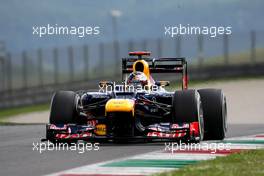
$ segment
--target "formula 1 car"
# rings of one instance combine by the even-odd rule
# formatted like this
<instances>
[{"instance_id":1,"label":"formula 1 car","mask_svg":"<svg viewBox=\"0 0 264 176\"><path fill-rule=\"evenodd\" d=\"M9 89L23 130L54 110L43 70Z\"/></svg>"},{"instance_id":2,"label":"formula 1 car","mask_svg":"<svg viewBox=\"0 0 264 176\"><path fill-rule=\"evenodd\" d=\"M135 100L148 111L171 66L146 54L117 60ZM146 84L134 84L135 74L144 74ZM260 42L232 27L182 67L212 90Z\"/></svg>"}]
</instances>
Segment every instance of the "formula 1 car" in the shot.
<instances>
[{"instance_id":1,"label":"formula 1 car","mask_svg":"<svg viewBox=\"0 0 264 176\"><path fill-rule=\"evenodd\" d=\"M51 102L50 119L50 123L46 125L46 139L52 142L85 140L90 141L103 140L112 142L127 141L134 139L144 139L148 141L153 141L162 139L175 141L182 140L188 142L198 142L205 139L210 140L222 140L225 136L227 128L226 121L227 116L226 103L226 99L221 89L202 89L198 90L188 89L187 64L185 58L150 58L150 52L142 51L129 53L130 57L122 59L122 81L119 85L109 81L103 81L99 82L99 88L101 89L96 92L82 91L59 91L54 94ZM155 81L152 76L151 73L181 73L182 89L171 92L165 90L165 86L169 86L169 81Z\"/></svg>"}]
</instances>

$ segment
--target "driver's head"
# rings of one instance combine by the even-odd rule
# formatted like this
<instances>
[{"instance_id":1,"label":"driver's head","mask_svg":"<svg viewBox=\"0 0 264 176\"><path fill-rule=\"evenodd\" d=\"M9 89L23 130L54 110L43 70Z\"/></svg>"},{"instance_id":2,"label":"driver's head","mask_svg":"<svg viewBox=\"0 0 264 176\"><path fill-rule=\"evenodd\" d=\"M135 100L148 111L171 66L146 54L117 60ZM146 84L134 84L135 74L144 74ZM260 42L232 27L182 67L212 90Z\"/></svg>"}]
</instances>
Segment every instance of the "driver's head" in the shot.
<instances>
[{"instance_id":1,"label":"driver's head","mask_svg":"<svg viewBox=\"0 0 264 176\"><path fill-rule=\"evenodd\" d=\"M144 86L148 84L148 80L146 75L142 72L136 71L137 72L132 72L128 77L126 83L128 85L135 84L139 84L144 87Z\"/></svg>"}]
</instances>

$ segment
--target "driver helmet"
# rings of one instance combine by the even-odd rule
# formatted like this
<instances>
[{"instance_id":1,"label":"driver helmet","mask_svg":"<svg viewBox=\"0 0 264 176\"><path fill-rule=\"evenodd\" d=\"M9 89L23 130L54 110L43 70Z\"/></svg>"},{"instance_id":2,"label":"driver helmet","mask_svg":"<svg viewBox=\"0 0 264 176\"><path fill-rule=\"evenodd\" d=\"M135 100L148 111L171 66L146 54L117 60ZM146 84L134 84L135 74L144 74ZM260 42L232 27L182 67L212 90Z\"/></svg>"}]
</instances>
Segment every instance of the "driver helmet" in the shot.
<instances>
[{"instance_id":1,"label":"driver helmet","mask_svg":"<svg viewBox=\"0 0 264 176\"><path fill-rule=\"evenodd\" d=\"M144 87L144 86L148 84L148 80L146 75L142 72L138 71L134 72L132 72L128 77L126 83L128 85L134 84L138 84Z\"/></svg>"}]
</instances>

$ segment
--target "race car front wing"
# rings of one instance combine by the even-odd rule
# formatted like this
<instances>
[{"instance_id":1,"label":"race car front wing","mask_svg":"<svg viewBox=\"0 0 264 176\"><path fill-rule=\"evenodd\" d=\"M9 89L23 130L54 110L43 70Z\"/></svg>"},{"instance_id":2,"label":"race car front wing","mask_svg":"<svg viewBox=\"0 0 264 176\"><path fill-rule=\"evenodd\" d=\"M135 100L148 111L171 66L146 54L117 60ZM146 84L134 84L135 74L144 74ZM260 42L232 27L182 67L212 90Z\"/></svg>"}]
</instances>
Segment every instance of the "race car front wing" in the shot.
<instances>
[{"instance_id":1,"label":"race car front wing","mask_svg":"<svg viewBox=\"0 0 264 176\"><path fill-rule=\"evenodd\" d=\"M48 140L53 141L76 141L80 140L91 141L123 139L131 140L136 139L144 139L150 141L155 139L168 140L182 140L188 142L197 142L200 140L199 123L197 122L177 124L175 123L165 123L153 124L146 127L144 133L141 134L143 135L120 137L116 136L112 136L107 133L105 124L99 124L95 121L87 125L65 124L46 124L46 139L42 139L42 141Z\"/></svg>"}]
</instances>

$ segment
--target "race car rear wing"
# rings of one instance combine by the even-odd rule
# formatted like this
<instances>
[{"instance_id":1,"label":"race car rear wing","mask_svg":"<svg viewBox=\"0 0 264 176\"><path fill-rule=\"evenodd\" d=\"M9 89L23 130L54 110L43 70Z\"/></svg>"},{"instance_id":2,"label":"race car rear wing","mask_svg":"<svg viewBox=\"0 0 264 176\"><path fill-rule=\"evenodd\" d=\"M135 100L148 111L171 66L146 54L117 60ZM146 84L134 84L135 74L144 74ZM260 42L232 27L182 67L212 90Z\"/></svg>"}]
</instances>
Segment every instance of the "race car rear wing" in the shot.
<instances>
[{"instance_id":1,"label":"race car rear wing","mask_svg":"<svg viewBox=\"0 0 264 176\"><path fill-rule=\"evenodd\" d=\"M182 73L182 87L183 89L187 89L188 84L187 77L187 63L185 59L185 58L144 58L140 57L142 58L123 58L122 61L122 75L126 73L130 73L133 72L133 63L139 60L143 60L147 62L149 66L149 69L150 73Z\"/></svg>"},{"instance_id":2,"label":"race car rear wing","mask_svg":"<svg viewBox=\"0 0 264 176\"><path fill-rule=\"evenodd\" d=\"M151 73L181 73L187 70L187 63L185 59L186 58L157 58L159 59L151 58L142 58L143 61L144 59L147 63L148 61L149 68ZM131 73L133 70L133 63L139 59L135 58L123 58L122 61L122 73Z\"/></svg>"}]
</instances>

